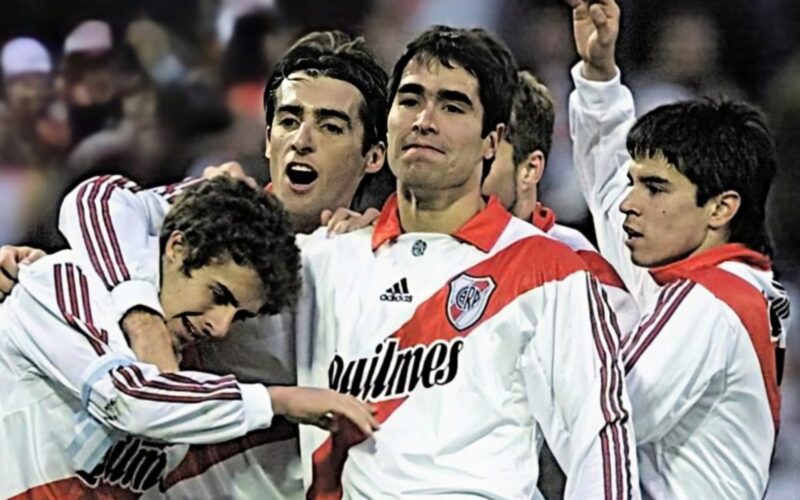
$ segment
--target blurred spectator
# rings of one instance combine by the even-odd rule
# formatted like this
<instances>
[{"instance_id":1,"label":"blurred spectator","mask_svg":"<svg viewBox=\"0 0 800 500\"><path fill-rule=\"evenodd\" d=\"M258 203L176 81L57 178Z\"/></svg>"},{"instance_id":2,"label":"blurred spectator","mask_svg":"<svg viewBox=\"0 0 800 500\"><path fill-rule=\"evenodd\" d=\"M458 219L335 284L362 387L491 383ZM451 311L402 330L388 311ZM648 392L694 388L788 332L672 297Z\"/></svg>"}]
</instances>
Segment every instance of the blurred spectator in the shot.
<instances>
[{"instance_id":1,"label":"blurred spectator","mask_svg":"<svg viewBox=\"0 0 800 500\"><path fill-rule=\"evenodd\" d=\"M666 17L660 26L656 38L654 49L650 55L647 67L633 76L630 83L637 105L637 114L641 116L657 106L697 96L715 96L724 95L731 98L742 98L742 92L726 75L724 70L720 65L720 44L721 34L716 24L707 12L692 8L685 8L676 11Z\"/></svg>"},{"instance_id":2,"label":"blurred spectator","mask_svg":"<svg viewBox=\"0 0 800 500\"><path fill-rule=\"evenodd\" d=\"M55 99L52 77L52 64L48 52L38 41L31 38L16 38L3 47L1 60L5 101L0 107L0 198L2 205L0 212L0 244L25 240L45 245L52 241L55 232L54 211L46 209L51 205L48 200L57 190L59 174L56 167L69 141L69 131L63 105Z\"/></svg>"},{"instance_id":3,"label":"blurred spectator","mask_svg":"<svg viewBox=\"0 0 800 500\"><path fill-rule=\"evenodd\" d=\"M62 103L56 100L53 85L51 60L47 51L38 41L31 38L18 38L9 42L3 47L2 56L3 86L5 101L0 108L0 155L3 162L44 166L51 165L65 149L69 141L69 130L66 120L66 114Z\"/></svg>"},{"instance_id":4,"label":"blurred spectator","mask_svg":"<svg viewBox=\"0 0 800 500\"><path fill-rule=\"evenodd\" d=\"M113 60L113 42L109 25L103 21L91 20L82 23L71 32L64 42L64 58L62 64L62 73L65 97L67 102L73 144L77 144L90 135L118 121L122 112L121 98L118 94L111 65Z\"/></svg>"}]
</instances>

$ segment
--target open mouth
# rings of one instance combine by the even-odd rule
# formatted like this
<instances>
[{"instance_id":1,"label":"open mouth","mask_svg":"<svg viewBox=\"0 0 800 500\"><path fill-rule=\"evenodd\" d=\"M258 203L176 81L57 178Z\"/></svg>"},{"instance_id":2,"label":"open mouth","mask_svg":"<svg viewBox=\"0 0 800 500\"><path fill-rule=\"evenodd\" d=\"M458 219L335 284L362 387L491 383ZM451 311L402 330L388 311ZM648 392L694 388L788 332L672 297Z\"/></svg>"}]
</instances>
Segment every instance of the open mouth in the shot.
<instances>
[{"instance_id":1,"label":"open mouth","mask_svg":"<svg viewBox=\"0 0 800 500\"><path fill-rule=\"evenodd\" d=\"M318 177L318 173L311 167L305 164L292 162L287 166L286 173L291 184L299 186L307 186L313 183Z\"/></svg>"}]
</instances>

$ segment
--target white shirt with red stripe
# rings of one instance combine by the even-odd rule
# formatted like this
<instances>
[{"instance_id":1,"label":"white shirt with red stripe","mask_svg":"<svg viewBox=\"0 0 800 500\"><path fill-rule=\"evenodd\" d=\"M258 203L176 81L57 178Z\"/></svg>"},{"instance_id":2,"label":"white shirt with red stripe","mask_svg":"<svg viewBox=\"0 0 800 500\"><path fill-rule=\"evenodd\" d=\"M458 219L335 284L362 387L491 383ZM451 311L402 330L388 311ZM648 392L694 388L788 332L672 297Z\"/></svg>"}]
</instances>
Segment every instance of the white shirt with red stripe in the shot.
<instances>
[{"instance_id":1,"label":"white shirt with red stripe","mask_svg":"<svg viewBox=\"0 0 800 500\"><path fill-rule=\"evenodd\" d=\"M298 383L335 388L375 404L382 427L367 441L349 429L333 436L309 427L300 428L305 478L314 498L463 498L528 499L534 494L538 473L538 450L544 437L567 475L567 498L635 498L639 497L633 435L625 386L619 361L619 332L597 281L573 252L526 222L511 217L495 198L454 235L401 232L395 197L389 200L376 227L309 243L303 250L304 292L298 311Z\"/></svg>"},{"instance_id":2,"label":"white shirt with red stripe","mask_svg":"<svg viewBox=\"0 0 800 500\"><path fill-rule=\"evenodd\" d=\"M790 306L782 288L774 281L769 259L738 244L728 244L650 272L633 264L624 243L623 216L617 207L627 193L628 156L625 145L627 133L635 120L632 94L620 82L619 74L610 82L589 82L580 75L580 65L571 72L577 88L570 98L570 125L575 148L574 162L596 225L601 252L619 272L639 302L643 317L623 344L623 357L633 406L643 497L663 499L762 498L767 488L770 462L779 421L780 407L778 349L783 347Z\"/></svg>"},{"instance_id":3,"label":"white shirt with red stripe","mask_svg":"<svg viewBox=\"0 0 800 500\"><path fill-rule=\"evenodd\" d=\"M597 250L594 246L580 231L557 223L555 213L549 208L538 203L531 217L531 223L546 233L551 237L565 244L578 254L585 263L590 271L596 276L606 294L610 305L616 316L623 338L632 330L639 318L638 306L629 292L621 278L614 268Z\"/></svg>"},{"instance_id":4,"label":"white shirt with red stripe","mask_svg":"<svg viewBox=\"0 0 800 500\"><path fill-rule=\"evenodd\" d=\"M85 181L68 194L61 206L59 227L85 268L93 269L113 300L107 311L119 320L133 307L143 306L162 313L158 297L158 268L152 264L157 261L158 247L147 243L158 237L164 218L175 198L187 189L199 183L199 179L188 179L178 184L147 190L120 176L100 176ZM171 464L158 486L145 492L145 497L159 497L165 492L173 499L266 497L272 499L297 500L304 498L300 470L299 447L296 425L289 425L284 419L277 419L269 429L251 433L243 438L215 445L194 445L176 464ZM226 341L197 347L199 358L194 365L221 374L233 374L239 379L267 384L294 385L296 380L294 338L291 327L291 314L257 318L234 326ZM298 235L297 242L301 247L307 235Z\"/></svg>"},{"instance_id":5,"label":"white shirt with red stripe","mask_svg":"<svg viewBox=\"0 0 800 500\"><path fill-rule=\"evenodd\" d=\"M166 473L181 460L189 446L169 446L165 443L201 444L227 441L269 426L273 416L269 394L262 384L241 384L232 376L221 377L204 373L185 371L161 375L155 366L139 362L119 328L112 297L101 278L85 268L72 250L64 250L20 269L19 284L5 303L0 306L0 388L0 461L4 468L0 478L0 495L4 498L75 498L91 495L109 498L132 498L149 489L158 488ZM158 254L157 239L149 241L149 248Z\"/></svg>"}]
</instances>

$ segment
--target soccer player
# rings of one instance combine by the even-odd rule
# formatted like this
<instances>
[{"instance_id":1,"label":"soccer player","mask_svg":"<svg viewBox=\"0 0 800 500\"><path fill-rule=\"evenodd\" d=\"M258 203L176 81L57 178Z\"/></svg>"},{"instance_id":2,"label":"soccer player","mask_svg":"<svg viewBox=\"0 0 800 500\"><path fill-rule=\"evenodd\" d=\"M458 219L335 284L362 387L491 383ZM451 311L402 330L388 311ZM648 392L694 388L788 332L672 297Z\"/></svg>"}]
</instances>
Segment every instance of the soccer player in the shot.
<instances>
[{"instance_id":1,"label":"soccer player","mask_svg":"<svg viewBox=\"0 0 800 500\"><path fill-rule=\"evenodd\" d=\"M779 424L780 405L778 348L783 342L782 321L788 318L789 304L779 284L773 281L765 223L765 202L777 164L772 138L761 113L743 102L704 99L659 107L636 121L631 93L621 83L613 52L619 29L619 6L612 0L589 2L572 0L576 46L582 61L571 70L576 88L570 99L570 123L575 149L575 163L597 230L601 253L608 258L640 301L642 320L621 346L633 410L643 495L663 499L763 498L767 487L770 461Z\"/></svg>"},{"instance_id":2,"label":"soccer player","mask_svg":"<svg viewBox=\"0 0 800 500\"><path fill-rule=\"evenodd\" d=\"M494 195L514 216L530 222L545 233L573 249L584 261L603 286L616 317L623 336L628 333L638 319L638 309L616 271L579 231L557 223L555 213L538 201L538 184L544 173L552 139L555 114L553 101L548 89L527 71L520 71L508 125L499 144L489 173L482 185L483 195Z\"/></svg>"},{"instance_id":3,"label":"soccer player","mask_svg":"<svg viewBox=\"0 0 800 500\"><path fill-rule=\"evenodd\" d=\"M60 251L20 270L19 285L0 309L0 433L2 439L0 489L3 498L74 498L97 494L120 498L142 492L155 484L168 465L185 453L188 446L167 446L171 443L192 444L222 442L271 425L273 416L280 415L328 429L338 426L337 418L348 418L368 435L377 427L369 407L353 398L330 391L240 383L232 376L221 377L199 372L160 373L155 366L139 361L118 324L112 297L101 278L85 267L72 250ZM148 239L155 259L148 263L159 275L161 305L170 332L179 346L205 338L227 336L232 321L265 312L273 314L294 302L299 288L299 258L287 216L274 198L258 192L239 181L220 177L183 196L168 213L159 236ZM214 213L218 206L226 206L224 213Z\"/></svg>"},{"instance_id":4,"label":"soccer player","mask_svg":"<svg viewBox=\"0 0 800 500\"><path fill-rule=\"evenodd\" d=\"M273 182L269 188L286 206L301 248L305 239L304 232L318 227L322 212L349 205L365 176L381 168L385 153L386 75L360 39L352 39L340 32L317 32L303 37L280 59L266 88L267 150ZM78 187L63 201L60 227L73 248L86 260L86 266L101 276L115 299L114 306L126 330L148 332L136 347L169 371L172 362L170 345L152 334L163 321L156 294L157 275L146 264L150 253L144 243L159 228L172 199L200 181L196 180L153 190L142 190L117 176L105 176L90 180ZM174 496L244 496L258 494L278 498L303 498L302 484L295 466L299 460L296 440L288 439L297 431L279 432L258 433L236 443L193 449L180 464L163 477L162 487ZM203 350L202 366L218 373L233 373L245 379L271 383L294 384L296 380L291 312L260 318L260 326L237 332L237 341L208 344ZM345 220L339 211L331 218L340 231L350 224L363 224L358 218ZM236 166L226 165L209 173L237 172Z\"/></svg>"},{"instance_id":5,"label":"soccer player","mask_svg":"<svg viewBox=\"0 0 800 500\"><path fill-rule=\"evenodd\" d=\"M395 66L391 81L387 155L398 181L397 192L384 207L377 225L330 239L316 239L303 250L304 292L298 307L298 380L303 384L333 388L376 404L381 430L368 440L342 432L334 439L301 429L301 455L311 498L426 498L435 497L530 498L536 486L538 445L544 437L567 472L567 498L638 498L636 463L626 390L618 360L618 332L596 279L573 252L528 223L512 217L495 198L484 203L480 190L484 162L492 159L509 115L517 67L507 49L481 30L463 30L434 26L410 43Z\"/></svg>"}]
</instances>

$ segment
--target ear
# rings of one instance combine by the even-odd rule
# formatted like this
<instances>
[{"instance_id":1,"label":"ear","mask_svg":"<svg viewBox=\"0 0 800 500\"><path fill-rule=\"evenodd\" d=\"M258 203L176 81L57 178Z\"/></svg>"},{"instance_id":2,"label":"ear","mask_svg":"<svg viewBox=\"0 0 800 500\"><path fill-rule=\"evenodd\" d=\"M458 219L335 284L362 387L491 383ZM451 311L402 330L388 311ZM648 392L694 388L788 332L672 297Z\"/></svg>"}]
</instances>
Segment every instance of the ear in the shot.
<instances>
[{"instance_id":1,"label":"ear","mask_svg":"<svg viewBox=\"0 0 800 500\"><path fill-rule=\"evenodd\" d=\"M730 223L738 211L741 205L741 198L738 192L729 190L711 198L708 203L710 209L709 220L708 224L712 229L719 230L730 224Z\"/></svg>"},{"instance_id":2,"label":"ear","mask_svg":"<svg viewBox=\"0 0 800 500\"><path fill-rule=\"evenodd\" d=\"M175 230L171 233L167 241L165 248L165 256L169 264L182 263L188 251L185 240L184 234L180 231Z\"/></svg>"},{"instance_id":3,"label":"ear","mask_svg":"<svg viewBox=\"0 0 800 500\"><path fill-rule=\"evenodd\" d=\"M496 155L500 140L503 137L506 125L501 123L496 126L495 130L491 131L483 140L482 149L482 157L486 160L492 159Z\"/></svg>"},{"instance_id":4,"label":"ear","mask_svg":"<svg viewBox=\"0 0 800 500\"><path fill-rule=\"evenodd\" d=\"M545 157L541 150L536 150L530 154L518 167L516 173L516 183L522 193L535 189L542 178L546 164Z\"/></svg>"},{"instance_id":5,"label":"ear","mask_svg":"<svg viewBox=\"0 0 800 500\"><path fill-rule=\"evenodd\" d=\"M269 160L271 155L271 143L270 138L271 132L271 128L268 124L266 128L265 141L265 151L264 155L267 160Z\"/></svg>"},{"instance_id":6,"label":"ear","mask_svg":"<svg viewBox=\"0 0 800 500\"><path fill-rule=\"evenodd\" d=\"M364 158L364 174L372 174L378 172L384 165L386 154L386 147L384 142L379 142L372 146L367 152Z\"/></svg>"}]
</instances>

